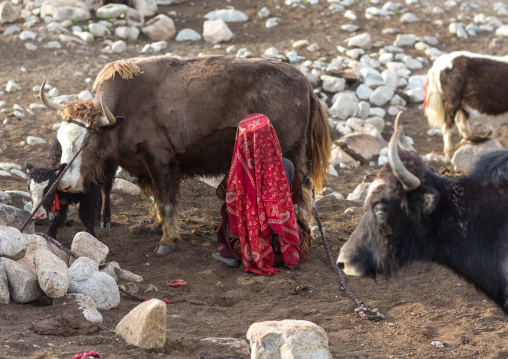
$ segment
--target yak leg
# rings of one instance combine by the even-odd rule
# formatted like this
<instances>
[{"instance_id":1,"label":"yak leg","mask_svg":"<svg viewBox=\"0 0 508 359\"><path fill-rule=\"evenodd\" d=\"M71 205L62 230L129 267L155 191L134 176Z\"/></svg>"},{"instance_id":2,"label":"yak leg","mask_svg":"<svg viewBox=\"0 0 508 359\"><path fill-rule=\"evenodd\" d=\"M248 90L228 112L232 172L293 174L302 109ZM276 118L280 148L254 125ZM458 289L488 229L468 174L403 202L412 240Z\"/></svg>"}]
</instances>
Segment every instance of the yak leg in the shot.
<instances>
[{"instance_id":1,"label":"yak leg","mask_svg":"<svg viewBox=\"0 0 508 359\"><path fill-rule=\"evenodd\" d=\"M55 212L54 216L50 220L48 231L48 235L52 238L56 239L57 231L60 227L64 225L67 220L68 216L68 205L62 204L64 205L60 205L60 209L59 210Z\"/></svg>"},{"instance_id":2,"label":"yak leg","mask_svg":"<svg viewBox=\"0 0 508 359\"><path fill-rule=\"evenodd\" d=\"M163 164L159 163L151 163L147 166L152 182L156 203L157 215L162 217L162 228L163 234L162 238L155 249L155 252L159 254L167 254L173 252L176 247L176 241L180 241L176 207L179 199L180 179L178 168L176 163Z\"/></svg>"},{"instance_id":3,"label":"yak leg","mask_svg":"<svg viewBox=\"0 0 508 359\"><path fill-rule=\"evenodd\" d=\"M455 123L459 132L464 139L468 140L472 137L472 133L468 120L465 115L465 114L462 110L458 110L456 114L455 119Z\"/></svg>"},{"instance_id":4,"label":"yak leg","mask_svg":"<svg viewBox=\"0 0 508 359\"><path fill-rule=\"evenodd\" d=\"M442 131L444 146L444 154L449 157L451 158L451 156L453 152L452 135L452 131L451 130L445 122L442 127Z\"/></svg>"},{"instance_id":5,"label":"yak leg","mask_svg":"<svg viewBox=\"0 0 508 359\"><path fill-rule=\"evenodd\" d=\"M107 171L105 174L105 180L103 185L101 189L102 203L100 211L100 224L101 228L111 228L111 194L113 183L114 178L117 168L113 166L109 166Z\"/></svg>"},{"instance_id":6,"label":"yak leg","mask_svg":"<svg viewBox=\"0 0 508 359\"><path fill-rule=\"evenodd\" d=\"M95 186L93 189L89 189L85 195L83 195L79 205L79 209L78 213L81 221L85 226L88 233L89 233L96 238L95 229L95 220L97 212L99 208L100 197L99 188Z\"/></svg>"}]
</instances>

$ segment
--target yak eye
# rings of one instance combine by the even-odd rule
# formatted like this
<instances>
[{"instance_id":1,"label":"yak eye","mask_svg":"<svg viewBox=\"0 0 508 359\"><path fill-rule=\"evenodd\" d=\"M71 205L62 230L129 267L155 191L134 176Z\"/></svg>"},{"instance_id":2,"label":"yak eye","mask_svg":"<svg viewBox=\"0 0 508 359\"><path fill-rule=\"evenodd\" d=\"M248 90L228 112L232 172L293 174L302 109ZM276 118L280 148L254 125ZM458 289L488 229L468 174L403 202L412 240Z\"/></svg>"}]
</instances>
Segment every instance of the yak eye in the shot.
<instances>
[{"instance_id":1,"label":"yak eye","mask_svg":"<svg viewBox=\"0 0 508 359\"><path fill-rule=\"evenodd\" d=\"M377 203L374 207L374 211L379 222L385 222L387 218L388 209L388 205L384 203Z\"/></svg>"}]
</instances>

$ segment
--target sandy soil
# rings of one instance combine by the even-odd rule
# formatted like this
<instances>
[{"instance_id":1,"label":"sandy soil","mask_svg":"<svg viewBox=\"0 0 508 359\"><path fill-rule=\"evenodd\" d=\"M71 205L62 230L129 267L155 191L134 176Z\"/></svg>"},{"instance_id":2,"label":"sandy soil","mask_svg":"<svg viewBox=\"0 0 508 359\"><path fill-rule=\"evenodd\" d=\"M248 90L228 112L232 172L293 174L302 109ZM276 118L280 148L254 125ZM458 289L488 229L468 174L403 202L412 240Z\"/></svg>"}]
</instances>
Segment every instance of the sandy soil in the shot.
<instances>
[{"instance_id":1,"label":"sandy soil","mask_svg":"<svg viewBox=\"0 0 508 359\"><path fill-rule=\"evenodd\" d=\"M153 249L160 238L156 234L132 232L129 227L149 221L150 202L137 197L113 194L113 225L111 229L97 229L98 238L110 247L109 260L117 261L123 267L144 277L141 292L153 283L159 292L147 292L145 297L175 300L193 299L206 303L200 306L185 302L167 305L167 343L163 350L147 351L126 344L112 332L120 319L139 303L123 295L119 308L104 312L104 329L97 334L66 337L42 336L31 331L29 327L36 321L58 315L58 311L46 300L23 305L13 303L0 307L0 358L69 358L75 353L94 350L109 358L244 358L239 354L200 340L209 337L230 337L244 339L251 323L267 320L298 319L309 320L323 327L328 335L330 350L334 358L508 358L508 317L473 286L443 267L430 264L412 264L389 281L347 277L348 284L359 298L385 315L385 320L377 322L366 321L354 313L355 304L341 289L329 262L320 237L314 240L309 260L294 270L283 269L274 277L262 277L244 273L242 268L232 269L213 259L210 254L216 250L215 233L219 219L220 203L213 188L196 180L187 180L182 187L181 225L183 242L176 253L162 257L154 254ZM201 32L204 13L230 5L247 13L253 21L229 25L236 36L232 43L238 48L246 47L258 57L270 46L289 51L294 40L306 39L319 44L321 50L312 53L302 49L299 53L313 60L323 57L329 61L338 54L336 49L350 35L339 29L346 22L340 13L331 14L326 2L304 9L292 8L277 0L211 0L160 7L160 12L176 11L175 23L178 29L189 27ZM141 38L122 55L102 55L100 40L87 46L65 46L60 50L47 50L40 46L37 52L27 52L19 39L0 35L0 84L12 79L22 87L22 91L2 96L10 107L16 103L25 108L37 99L31 88L46 79L64 94L90 89L83 80L85 76L93 78L106 63L122 58L137 56L147 39ZM507 40L497 40L494 47L489 47L493 34L484 34L464 41L450 35L447 28L450 18L457 16L457 7L435 16L428 7L412 5L411 10L421 18L420 23L403 25L397 18L366 20L363 13L369 3L359 2L351 7L360 17L357 23L363 31L371 33L377 45L394 43L395 35L382 35L383 28L396 27L402 32L436 36L442 51L466 50L504 56L508 49ZM50 111L40 110L20 121L4 112L0 119L9 119L0 126L0 161L22 164L29 161L36 164L42 160L49 145L31 146L25 144L27 135L38 136L50 141L56 133L50 128L58 119ZM334 256L356 226L363 212L361 205L352 202L327 199L317 205ZM404 116L404 131L415 140L415 148L421 153L442 150L442 138L426 136L427 126L421 107L410 105ZM380 168L363 166L352 170L339 169L339 177L330 178L327 186L347 195L363 180L371 180ZM226 44L218 49L203 42L185 44L169 41L169 51L184 56L206 54L225 54ZM74 234L84 229L73 208L71 223L59 232L58 239L68 248ZM255 14L265 5L284 22L278 27L267 30ZM25 190L25 183L21 180L2 178L0 189ZM482 10L491 15L491 1L481 0L479 10L463 11L470 16ZM188 281L187 287L171 288L166 284L176 279ZM454 175L452 169L438 164L433 164L440 172ZM431 24L437 17L446 21L443 27ZM444 349L431 346L432 341L443 341ZM384 135L388 140L393 128L387 125ZM37 225L35 230L45 232L46 225ZM411 48L408 53L414 56L421 55ZM84 77L72 76L78 71L84 72ZM428 2L441 5L441 0ZM303 286L308 289L301 291L295 289ZM8 27L2 24L0 33ZM425 73L430 64L419 73Z\"/></svg>"}]
</instances>

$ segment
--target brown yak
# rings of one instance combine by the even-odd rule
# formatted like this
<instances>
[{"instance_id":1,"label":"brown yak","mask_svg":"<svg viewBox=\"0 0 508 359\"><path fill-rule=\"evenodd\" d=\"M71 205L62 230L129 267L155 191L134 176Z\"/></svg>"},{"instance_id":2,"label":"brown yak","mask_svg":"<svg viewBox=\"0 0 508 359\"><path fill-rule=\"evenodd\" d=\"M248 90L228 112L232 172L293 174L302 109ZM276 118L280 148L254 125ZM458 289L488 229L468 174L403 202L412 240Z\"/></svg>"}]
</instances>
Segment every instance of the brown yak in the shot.
<instances>
[{"instance_id":1,"label":"brown yak","mask_svg":"<svg viewBox=\"0 0 508 359\"><path fill-rule=\"evenodd\" d=\"M193 176L209 176L227 173L232 157L237 126L242 118L252 113L263 113L271 120L278 136L284 156L294 162L296 175L303 188L302 200L298 205L300 214L309 219L312 206L311 190L313 185L319 188L327 171L330 152L330 138L325 112L306 77L292 65L270 60L215 56L182 59L164 56L115 61L106 65L96 78L93 88L95 95L93 102L73 101L60 106L47 100L41 88L41 98L48 107L59 112L66 122L58 131L57 137L63 148L61 164L68 163L82 143L87 133L91 133L91 141L76 158L59 182L59 191L81 192L83 182L96 179L110 166L121 166L138 179L138 183L145 193L154 195L159 223L162 227L163 236L156 249L157 253L169 253L175 248L175 240L179 240L176 211L181 180Z\"/></svg>"}]
</instances>

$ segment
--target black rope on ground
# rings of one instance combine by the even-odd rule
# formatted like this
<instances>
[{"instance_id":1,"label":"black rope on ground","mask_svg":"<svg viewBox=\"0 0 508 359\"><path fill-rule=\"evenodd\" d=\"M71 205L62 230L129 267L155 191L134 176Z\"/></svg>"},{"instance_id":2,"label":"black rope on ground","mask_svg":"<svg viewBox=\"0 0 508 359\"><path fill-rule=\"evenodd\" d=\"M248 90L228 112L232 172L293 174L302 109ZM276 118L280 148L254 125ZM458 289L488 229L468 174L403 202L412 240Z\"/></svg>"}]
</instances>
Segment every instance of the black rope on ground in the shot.
<instances>
[{"instance_id":1,"label":"black rope on ground","mask_svg":"<svg viewBox=\"0 0 508 359\"><path fill-rule=\"evenodd\" d=\"M60 179L70 166L81 151L87 145L91 138L92 132L88 132L87 136L82 144L76 153L71 160L60 173L57 178L41 201L36 207L32 209L32 212L29 218L25 221L20 230L20 233L24 231L29 223L33 220L33 216L42 205L45 201L50 195L58 184Z\"/></svg>"},{"instance_id":2,"label":"black rope on ground","mask_svg":"<svg viewBox=\"0 0 508 359\"><path fill-rule=\"evenodd\" d=\"M334 271L339 277L339 283L341 287L346 293L356 304L358 306L354 311L359 314L360 317L370 320L375 321L379 321L384 319L384 315L377 311L369 308L363 301L359 300L352 290L349 287L346 283L345 276L343 272L336 264L334 260L323 230L322 224L317 211L316 207L314 205L314 214L319 230L321 234L323 244Z\"/></svg>"}]
</instances>

